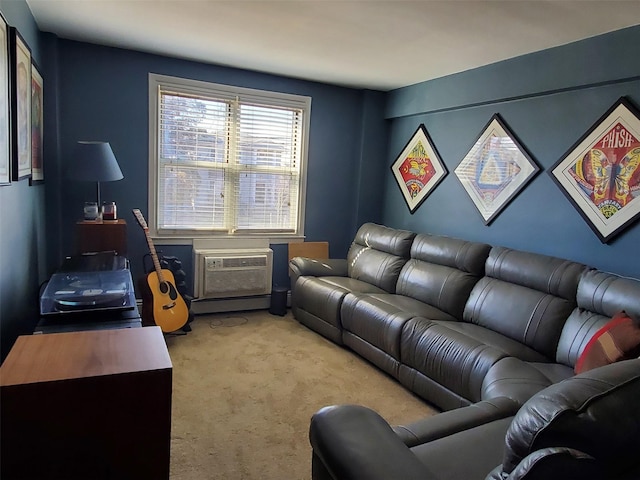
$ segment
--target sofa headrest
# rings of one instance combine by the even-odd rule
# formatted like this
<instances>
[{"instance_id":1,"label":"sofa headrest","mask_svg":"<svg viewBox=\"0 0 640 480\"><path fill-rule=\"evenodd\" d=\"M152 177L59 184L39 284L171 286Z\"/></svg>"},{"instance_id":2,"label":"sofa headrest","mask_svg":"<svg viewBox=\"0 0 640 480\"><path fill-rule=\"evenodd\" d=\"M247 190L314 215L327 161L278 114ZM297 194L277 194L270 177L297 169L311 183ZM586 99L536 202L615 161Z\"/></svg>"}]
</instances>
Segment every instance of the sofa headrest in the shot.
<instances>
[{"instance_id":1,"label":"sofa headrest","mask_svg":"<svg viewBox=\"0 0 640 480\"><path fill-rule=\"evenodd\" d=\"M578 285L577 296L577 303L578 307L609 317L613 316L623 310L631 317L640 322L640 280L622 277L612 274L595 270L588 270L582 274Z\"/></svg>"},{"instance_id":2,"label":"sofa headrest","mask_svg":"<svg viewBox=\"0 0 640 480\"><path fill-rule=\"evenodd\" d=\"M395 229L372 223L365 223L359 228L354 239L354 243L362 246L367 247L401 257L405 258L409 258L412 243L416 234L409 231Z\"/></svg>"},{"instance_id":3,"label":"sofa headrest","mask_svg":"<svg viewBox=\"0 0 640 480\"><path fill-rule=\"evenodd\" d=\"M581 274L586 268L584 265L564 259L533 253L515 250L503 247L493 247L486 263L486 275L494 278L513 283L566 299L574 304L578 281Z\"/></svg>"},{"instance_id":4,"label":"sofa headrest","mask_svg":"<svg viewBox=\"0 0 640 480\"><path fill-rule=\"evenodd\" d=\"M348 276L376 286L390 293L395 292L396 285L401 269L409 258L411 245L416 234L405 230L399 230L371 223L366 223L360 227L349 250L347 257Z\"/></svg>"},{"instance_id":5,"label":"sofa headrest","mask_svg":"<svg viewBox=\"0 0 640 480\"><path fill-rule=\"evenodd\" d=\"M510 474L525 457L538 450L551 447L564 447L577 450L591 456L611 473L623 472L640 462L637 452L640 430L640 410L637 403L640 396L640 358L616 363L589 371L546 388L527 401L515 416L507 432L505 440L506 444L503 473Z\"/></svg>"},{"instance_id":6,"label":"sofa headrest","mask_svg":"<svg viewBox=\"0 0 640 480\"><path fill-rule=\"evenodd\" d=\"M626 278L596 270L587 270L581 275L577 290L577 307L572 311L563 328L556 355L556 361L572 367L576 364L578 358L594 334L618 313L623 311L640 323L640 280Z\"/></svg>"},{"instance_id":7,"label":"sofa headrest","mask_svg":"<svg viewBox=\"0 0 640 480\"><path fill-rule=\"evenodd\" d=\"M492 246L486 244L467 241L443 236L424 234L418 234L413 241L411 249L411 258L438 265L443 265L481 277L484 273L485 263Z\"/></svg>"}]
</instances>

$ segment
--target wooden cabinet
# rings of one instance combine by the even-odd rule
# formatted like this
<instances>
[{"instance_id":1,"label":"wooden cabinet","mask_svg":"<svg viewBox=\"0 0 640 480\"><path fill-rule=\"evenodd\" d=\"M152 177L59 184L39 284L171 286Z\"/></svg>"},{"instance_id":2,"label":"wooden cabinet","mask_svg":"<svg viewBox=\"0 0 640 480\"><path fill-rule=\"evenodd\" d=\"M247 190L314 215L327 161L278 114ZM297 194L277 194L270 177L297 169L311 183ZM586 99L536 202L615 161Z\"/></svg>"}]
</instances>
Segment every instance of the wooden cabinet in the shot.
<instances>
[{"instance_id":1,"label":"wooden cabinet","mask_svg":"<svg viewBox=\"0 0 640 480\"><path fill-rule=\"evenodd\" d=\"M1 421L1 478L6 479L169 479L172 375L172 365L160 327L145 327L128 329L88 331L19 337L0 369Z\"/></svg>"},{"instance_id":2,"label":"wooden cabinet","mask_svg":"<svg viewBox=\"0 0 640 480\"><path fill-rule=\"evenodd\" d=\"M91 252L108 251L112 250L116 251L119 255L126 256L127 252L127 222L123 219L109 221L79 221L76 225L76 254Z\"/></svg>"}]
</instances>

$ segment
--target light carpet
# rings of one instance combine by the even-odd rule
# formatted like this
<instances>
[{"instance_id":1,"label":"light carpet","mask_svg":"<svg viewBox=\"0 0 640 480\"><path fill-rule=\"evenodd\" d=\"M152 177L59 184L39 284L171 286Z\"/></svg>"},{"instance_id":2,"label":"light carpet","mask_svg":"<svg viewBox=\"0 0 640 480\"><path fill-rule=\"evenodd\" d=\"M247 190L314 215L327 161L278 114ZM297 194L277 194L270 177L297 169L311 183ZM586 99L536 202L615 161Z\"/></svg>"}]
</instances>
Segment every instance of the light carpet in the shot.
<instances>
[{"instance_id":1,"label":"light carpet","mask_svg":"<svg viewBox=\"0 0 640 480\"><path fill-rule=\"evenodd\" d=\"M199 316L191 323L192 331L186 336L166 337L173 366L173 394L171 454L171 480L178 480L254 480L311 479L311 448L307 437L311 415L323 406L348 403L368 406L376 411L391 424L404 424L435 413L433 409L394 380L352 352L329 341L298 323L289 312L285 317L274 316L264 311Z\"/></svg>"}]
</instances>

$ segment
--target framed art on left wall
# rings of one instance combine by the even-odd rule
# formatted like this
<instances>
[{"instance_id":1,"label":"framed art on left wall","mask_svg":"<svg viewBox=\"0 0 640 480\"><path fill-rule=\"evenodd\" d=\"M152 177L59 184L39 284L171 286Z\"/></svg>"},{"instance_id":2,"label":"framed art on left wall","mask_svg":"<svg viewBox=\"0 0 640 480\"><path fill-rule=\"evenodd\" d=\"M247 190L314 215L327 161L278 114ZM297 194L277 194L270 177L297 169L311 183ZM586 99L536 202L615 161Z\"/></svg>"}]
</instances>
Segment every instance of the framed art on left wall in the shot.
<instances>
[{"instance_id":1,"label":"framed art on left wall","mask_svg":"<svg viewBox=\"0 0 640 480\"><path fill-rule=\"evenodd\" d=\"M11 59L10 63L12 72L11 79L11 91L12 157L12 179L16 181L30 177L31 173L31 51L17 29L10 28L10 50Z\"/></svg>"},{"instance_id":2,"label":"framed art on left wall","mask_svg":"<svg viewBox=\"0 0 640 480\"><path fill-rule=\"evenodd\" d=\"M32 61L31 103L31 163L32 169L30 181L31 185L44 182L43 142L43 99L44 87L42 77L36 64Z\"/></svg>"},{"instance_id":3,"label":"framed art on left wall","mask_svg":"<svg viewBox=\"0 0 640 480\"><path fill-rule=\"evenodd\" d=\"M9 64L9 30L6 22L0 13L0 185L6 185L10 184L11 178L11 136L10 113Z\"/></svg>"}]
</instances>

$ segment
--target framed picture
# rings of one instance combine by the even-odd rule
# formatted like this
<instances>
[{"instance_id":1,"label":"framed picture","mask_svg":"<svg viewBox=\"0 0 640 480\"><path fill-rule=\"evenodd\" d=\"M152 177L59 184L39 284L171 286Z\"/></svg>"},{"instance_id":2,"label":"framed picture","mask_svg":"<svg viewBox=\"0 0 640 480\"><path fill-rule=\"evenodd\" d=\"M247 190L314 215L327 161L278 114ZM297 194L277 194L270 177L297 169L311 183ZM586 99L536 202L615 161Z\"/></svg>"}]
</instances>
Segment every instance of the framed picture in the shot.
<instances>
[{"instance_id":1,"label":"framed picture","mask_svg":"<svg viewBox=\"0 0 640 480\"><path fill-rule=\"evenodd\" d=\"M637 109L626 98L621 97L549 171L553 179L603 243L611 240L640 217L640 117Z\"/></svg>"},{"instance_id":2,"label":"framed picture","mask_svg":"<svg viewBox=\"0 0 640 480\"><path fill-rule=\"evenodd\" d=\"M6 185L10 184L11 178L11 135L10 112L9 63L9 29L5 20L0 13L0 185Z\"/></svg>"},{"instance_id":3,"label":"framed picture","mask_svg":"<svg viewBox=\"0 0 640 480\"><path fill-rule=\"evenodd\" d=\"M455 174L485 221L485 225L489 225L508 204L540 170L538 166L503 121L496 113L485 127L473 146L455 170Z\"/></svg>"},{"instance_id":4,"label":"framed picture","mask_svg":"<svg viewBox=\"0 0 640 480\"><path fill-rule=\"evenodd\" d=\"M12 74L11 79L12 143L13 157L12 168L12 174L13 180L20 180L31 176L31 51L15 27L11 29L11 44L10 49Z\"/></svg>"},{"instance_id":5,"label":"framed picture","mask_svg":"<svg viewBox=\"0 0 640 480\"><path fill-rule=\"evenodd\" d=\"M412 214L448 173L437 152L423 124L421 124L411 138L391 167L392 171L409 209Z\"/></svg>"},{"instance_id":6,"label":"framed picture","mask_svg":"<svg viewBox=\"0 0 640 480\"><path fill-rule=\"evenodd\" d=\"M43 80L36 64L32 62L31 103L31 175L30 182L32 185L44 182L43 156Z\"/></svg>"}]
</instances>

